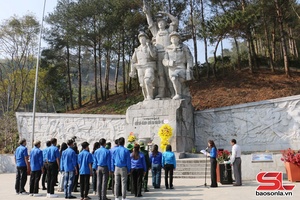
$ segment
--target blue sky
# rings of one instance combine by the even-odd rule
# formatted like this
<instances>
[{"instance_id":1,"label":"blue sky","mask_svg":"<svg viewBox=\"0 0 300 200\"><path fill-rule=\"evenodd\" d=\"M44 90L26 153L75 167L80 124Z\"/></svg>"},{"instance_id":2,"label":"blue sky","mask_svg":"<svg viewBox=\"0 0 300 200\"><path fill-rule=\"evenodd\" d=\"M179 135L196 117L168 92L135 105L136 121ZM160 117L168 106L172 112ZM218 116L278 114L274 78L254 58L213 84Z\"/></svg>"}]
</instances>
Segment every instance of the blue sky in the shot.
<instances>
[{"instance_id":1,"label":"blue sky","mask_svg":"<svg viewBox=\"0 0 300 200\"><path fill-rule=\"evenodd\" d=\"M42 17L44 2L44 0L0 0L0 22L1 24L2 20L7 19L14 15L16 15L20 17L30 13L35 15L40 22L42 18ZM45 15L52 12L56 6L57 2L57 0L46 0L45 13ZM198 59L202 64L204 61L204 46L203 42L198 42ZM229 48L230 50L230 43L227 39L223 44L224 48ZM209 57L212 56L212 52L214 48L214 45L208 47ZM192 42L187 42L189 43L185 43L190 47L190 49L193 53L193 47ZM218 54L220 54L220 46L219 49ZM42 42L42 46L44 46L43 44Z\"/></svg>"}]
</instances>

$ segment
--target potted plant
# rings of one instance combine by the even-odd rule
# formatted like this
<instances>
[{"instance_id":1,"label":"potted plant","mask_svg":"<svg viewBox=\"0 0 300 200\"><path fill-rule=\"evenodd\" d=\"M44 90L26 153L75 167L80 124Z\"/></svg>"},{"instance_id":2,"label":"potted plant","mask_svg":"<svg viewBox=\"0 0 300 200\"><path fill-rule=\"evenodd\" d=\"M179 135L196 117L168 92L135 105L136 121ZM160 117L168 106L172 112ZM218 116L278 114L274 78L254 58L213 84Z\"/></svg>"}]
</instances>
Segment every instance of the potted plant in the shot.
<instances>
[{"instance_id":1,"label":"potted plant","mask_svg":"<svg viewBox=\"0 0 300 200\"><path fill-rule=\"evenodd\" d=\"M218 163L224 163L225 161L229 161L230 152L226 150L221 150L219 149L217 153L217 157L216 159Z\"/></svg>"},{"instance_id":2,"label":"potted plant","mask_svg":"<svg viewBox=\"0 0 300 200\"><path fill-rule=\"evenodd\" d=\"M284 161L287 175L289 181L295 182L296 181L300 181L300 150L297 152L289 148L290 149L283 150L281 151L282 155L282 156L281 160Z\"/></svg>"},{"instance_id":3,"label":"potted plant","mask_svg":"<svg viewBox=\"0 0 300 200\"><path fill-rule=\"evenodd\" d=\"M218 149L217 156L216 161L217 159L218 164L217 165L217 182L219 182L222 184L232 184L232 182L231 167L229 163L226 163L226 161L229 161L230 153L229 151L221 149Z\"/></svg>"}]
</instances>

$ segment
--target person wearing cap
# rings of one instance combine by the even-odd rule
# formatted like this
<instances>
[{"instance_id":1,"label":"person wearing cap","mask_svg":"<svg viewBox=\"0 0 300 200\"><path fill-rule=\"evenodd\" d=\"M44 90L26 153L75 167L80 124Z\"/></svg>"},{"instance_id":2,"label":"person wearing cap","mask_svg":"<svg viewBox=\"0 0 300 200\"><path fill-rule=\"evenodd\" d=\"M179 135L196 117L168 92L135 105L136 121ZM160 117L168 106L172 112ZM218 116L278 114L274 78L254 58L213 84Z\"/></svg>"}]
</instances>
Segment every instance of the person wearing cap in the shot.
<instances>
[{"instance_id":1,"label":"person wearing cap","mask_svg":"<svg viewBox=\"0 0 300 200\"><path fill-rule=\"evenodd\" d=\"M147 170L145 176L143 177L143 181L142 181L144 192L149 192L148 187L148 173L151 168L151 163L149 157L149 151L145 149L145 145L143 141L139 142L140 148L141 153L143 153L145 158Z\"/></svg>"},{"instance_id":2,"label":"person wearing cap","mask_svg":"<svg viewBox=\"0 0 300 200\"><path fill-rule=\"evenodd\" d=\"M188 88L185 84L185 82L191 80L192 78L193 57L188 47L180 42L180 36L178 32L173 32L170 34L171 42L172 44L166 47L166 52L163 60L163 64L169 71L169 78L171 81L174 87L175 91L175 96L172 98L175 100L182 99L182 98L190 96L189 91L188 93Z\"/></svg>"},{"instance_id":3,"label":"person wearing cap","mask_svg":"<svg viewBox=\"0 0 300 200\"><path fill-rule=\"evenodd\" d=\"M40 196L40 194L38 194L39 186L39 182L41 175L43 167L43 155L42 150L40 150L41 143L40 141L36 141L34 144L34 146L31 151L30 154L30 165L31 169L30 180L30 188L29 193L33 196Z\"/></svg>"},{"instance_id":4,"label":"person wearing cap","mask_svg":"<svg viewBox=\"0 0 300 200\"><path fill-rule=\"evenodd\" d=\"M155 46L157 50L158 54L157 59L157 79L158 93L155 98L159 98L172 97L174 94L174 90L173 86L171 82L168 78L168 71L164 66L162 63L163 58L164 60L165 49L167 46L171 44L169 34L174 31L178 30L179 21L177 18L169 13L163 12L162 11L158 12L157 20L155 23L152 17L150 8L149 6L144 4L143 8L143 12L145 13L149 28L152 34L155 39ZM165 18L163 17L167 16L171 21L170 25L169 23L169 28L167 28L167 22Z\"/></svg>"},{"instance_id":5,"label":"person wearing cap","mask_svg":"<svg viewBox=\"0 0 300 200\"><path fill-rule=\"evenodd\" d=\"M103 138L102 137L99 141L100 145L100 148L95 151L94 156L94 165L98 166L97 167L97 188L98 192L99 200L108 200L107 196L106 198L107 192L107 184L109 173L111 173L111 157L110 152L109 150L105 148L106 144L106 140Z\"/></svg>"},{"instance_id":6,"label":"person wearing cap","mask_svg":"<svg viewBox=\"0 0 300 200\"><path fill-rule=\"evenodd\" d=\"M105 148L109 150L110 148L111 150L111 142L107 142Z\"/></svg>"},{"instance_id":7,"label":"person wearing cap","mask_svg":"<svg viewBox=\"0 0 300 200\"><path fill-rule=\"evenodd\" d=\"M47 148L47 150L45 156L46 156L45 159L44 159L47 164L47 198L56 198L59 196L55 194L54 193L54 189L57 179L58 172L60 167L60 154L58 149L56 145L57 145L57 139L55 138L53 138L49 141L51 141L51 146Z\"/></svg>"},{"instance_id":8,"label":"person wearing cap","mask_svg":"<svg viewBox=\"0 0 300 200\"><path fill-rule=\"evenodd\" d=\"M28 160L29 156L28 155L28 151L26 145L26 139L21 139L19 143L20 144L17 148L14 156L17 169L16 176L15 189L17 194L29 194L25 191L25 187L27 180L27 174L30 170L29 162Z\"/></svg>"},{"instance_id":9,"label":"person wearing cap","mask_svg":"<svg viewBox=\"0 0 300 200\"><path fill-rule=\"evenodd\" d=\"M60 170L63 171L64 177L64 190L65 198L68 199L73 199L77 197L75 196L74 195L73 197L72 192L74 181L75 175L78 174L77 167L77 156L74 150L73 151L74 141L71 139L67 141L68 148L62 152L61 161Z\"/></svg>"},{"instance_id":10,"label":"person wearing cap","mask_svg":"<svg viewBox=\"0 0 300 200\"><path fill-rule=\"evenodd\" d=\"M109 173L108 181L107 185L107 189L110 190L112 189L112 175L113 177L112 173ZM107 142L105 148L109 150L111 149L111 142Z\"/></svg>"},{"instance_id":11,"label":"person wearing cap","mask_svg":"<svg viewBox=\"0 0 300 200\"><path fill-rule=\"evenodd\" d=\"M139 83L142 89L142 92L145 100L152 100L153 98L154 76L154 72L156 68L156 61L157 53L155 47L151 45L152 44L148 42L149 38L148 37L145 33L141 32L138 36L139 42L140 42L140 46L136 48L132 56L131 63L131 71L129 74L130 77L136 77L136 72L137 70Z\"/></svg>"},{"instance_id":12,"label":"person wearing cap","mask_svg":"<svg viewBox=\"0 0 300 200\"><path fill-rule=\"evenodd\" d=\"M141 191L142 193L142 187L143 177L146 173L147 172L147 168L144 154L141 151L140 153L140 148L139 144L135 144L134 147L133 151L131 154L131 171L132 187L133 185L132 191L134 191L135 197L142 197Z\"/></svg>"},{"instance_id":13,"label":"person wearing cap","mask_svg":"<svg viewBox=\"0 0 300 200\"><path fill-rule=\"evenodd\" d=\"M119 138L119 147L116 148L113 153L112 160L112 171L114 171L115 179L115 191L114 196L115 194L115 200L119 200L119 187L120 181L121 179L122 191L122 200L128 200L126 197L127 180L127 176L130 172L131 168L131 163L130 152L124 147L125 141L124 137L120 137L122 138Z\"/></svg>"},{"instance_id":14,"label":"person wearing cap","mask_svg":"<svg viewBox=\"0 0 300 200\"><path fill-rule=\"evenodd\" d=\"M89 151L89 144L88 142L84 142L80 145L82 146L82 150L79 154L78 156L78 160L80 179L80 188L81 200L86 200L90 199L88 197L89 188L90 176L92 176L93 172L92 168L93 158L92 154Z\"/></svg>"}]
</instances>

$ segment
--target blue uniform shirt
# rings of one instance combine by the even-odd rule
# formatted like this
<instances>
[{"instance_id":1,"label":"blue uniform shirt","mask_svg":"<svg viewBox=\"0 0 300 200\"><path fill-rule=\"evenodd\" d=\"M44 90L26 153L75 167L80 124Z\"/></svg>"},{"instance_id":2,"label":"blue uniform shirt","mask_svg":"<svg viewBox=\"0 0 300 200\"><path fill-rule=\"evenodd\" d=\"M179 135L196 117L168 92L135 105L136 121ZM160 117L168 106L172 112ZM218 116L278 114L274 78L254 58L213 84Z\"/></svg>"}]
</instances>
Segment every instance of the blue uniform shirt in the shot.
<instances>
[{"instance_id":1,"label":"blue uniform shirt","mask_svg":"<svg viewBox=\"0 0 300 200\"><path fill-rule=\"evenodd\" d=\"M75 168L77 164L77 156L74 150L70 147L67 148L67 149L62 152L61 162L60 166L60 170L66 172L75 171Z\"/></svg>"},{"instance_id":2,"label":"blue uniform shirt","mask_svg":"<svg viewBox=\"0 0 300 200\"><path fill-rule=\"evenodd\" d=\"M93 165L105 167L106 166L108 167L109 171L113 171L111 169L111 155L109 150L102 146L101 147L97 149L94 153L94 163Z\"/></svg>"},{"instance_id":3,"label":"blue uniform shirt","mask_svg":"<svg viewBox=\"0 0 300 200\"><path fill-rule=\"evenodd\" d=\"M214 147L212 147L210 153L210 157L212 158L216 158L217 156L217 149Z\"/></svg>"},{"instance_id":4,"label":"blue uniform shirt","mask_svg":"<svg viewBox=\"0 0 300 200\"><path fill-rule=\"evenodd\" d=\"M88 151L86 150L84 150L80 152L78 156L79 172L80 175L90 174L91 173L90 171L89 164L92 164L93 162L93 158L92 154Z\"/></svg>"},{"instance_id":5,"label":"blue uniform shirt","mask_svg":"<svg viewBox=\"0 0 300 200\"><path fill-rule=\"evenodd\" d=\"M175 155L174 153L170 151L167 151L163 153L162 158L162 167L163 167L167 164L173 164L175 169L176 167L176 160Z\"/></svg>"},{"instance_id":6,"label":"blue uniform shirt","mask_svg":"<svg viewBox=\"0 0 300 200\"><path fill-rule=\"evenodd\" d=\"M127 167L128 174L130 172L131 168L131 162L130 153L128 149L123 146L120 146L116 148L115 149L113 153L112 160L112 171L114 171L116 166L120 168L125 167Z\"/></svg>"},{"instance_id":7,"label":"blue uniform shirt","mask_svg":"<svg viewBox=\"0 0 300 200\"><path fill-rule=\"evenodd\" d=\"M25 167L27 166L25 161L25 157L29 156L28 155L28 152L27 147L26 147L22 145L20 145L16 150L15 154L16 164L17 167Z\"/></svg>"},{"instance_id":8,"label":"blue uniform shirt","mask_svg":"<svg viewBox=\"0 0 300 200\"><path fill-rule=\"evenodd\" d=\"M152 164L160 164L161 166L162 160L162 153L160 152L158 152L154 157L152 153L150 153L150 160Z\"/></svg>"},{"instance_id":9,"label":"blue uniform shirt","mask_svg":"<svg viewBox=\"0 0 300 200\"><path fill-rule=\"evenodd\" d=\"M94 163L95 157L94 159L95 155L96 154L92 154L93 161L92 165L92 169L97 170L97 166L95 162Z\"/></svg>"},{"instance_id":10,"label":"blue uniform shirt","mask_svg":"<svg viewBox=\"0 0 300 200\"><path fill-rule=\"evenodd\" d=\"M47 149L46 151L46 155L47 155L45 159L45 162L56 162L56 159L59 158L60 158L60 154L58 148L56 146L52 145L49 147L45 149Z\"/></svg>"},{"instance_id":11,"label":"blue uniform shirt","mask_svg":"<svg viewBox=\"0 0 300 200\"><path fill-rule=\"evenodd\" d=\"M30 154L30 163L31 171L37 171L42 169L43 163L43 154L42 150L41 150L35 146L31 151Z\"/></svg>"},{"instance_id":12,"label":"blue uniform shirt","mask_svg":"<svg viewBox=\"0 0 300 200\"><path fill-rule=\"evenodd\" d=\"M43 154L43 162L46 162L47 156L47 152L49 148L50 147L46 147L46 148L42 150Z\"/></svg>"},{"instance_id":13,"label":"blue uniform shirt","mask_svg":"<svg viewBox=\"0 0 300 200\"><path fill-rule=\"evenodd\" d=\"M139 155L139 159L136 160L134 159L132 153L130 157L131 157L131 169L143 169L145 173L147 171L147 167L146 165L145 158L144 154L140 152Z\"/></svg>"}]
</instances>

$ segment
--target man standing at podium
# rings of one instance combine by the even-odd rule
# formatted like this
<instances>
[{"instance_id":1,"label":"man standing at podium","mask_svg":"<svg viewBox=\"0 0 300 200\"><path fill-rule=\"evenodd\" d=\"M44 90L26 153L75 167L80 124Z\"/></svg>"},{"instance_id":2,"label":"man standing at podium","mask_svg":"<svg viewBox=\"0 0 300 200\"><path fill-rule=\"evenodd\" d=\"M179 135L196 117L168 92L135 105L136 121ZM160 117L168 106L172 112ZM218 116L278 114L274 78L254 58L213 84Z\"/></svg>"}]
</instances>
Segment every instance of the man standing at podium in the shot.
<instances>
[{"instance_id":1,"label":"man standing at podium","mask_svg":"<svg viewBox=\"0 0 300 200\"><path fill-rule=\"evenodd\" d=\"M232 153L230 157L230 162L232 163L234 174L235 180L235 184L232 185L234 186L240 186L242 185L241 170L241 148L240 146L236 144L236 140L234 139L231 140L232 149Z\"/></svg>"}]
</instances>

